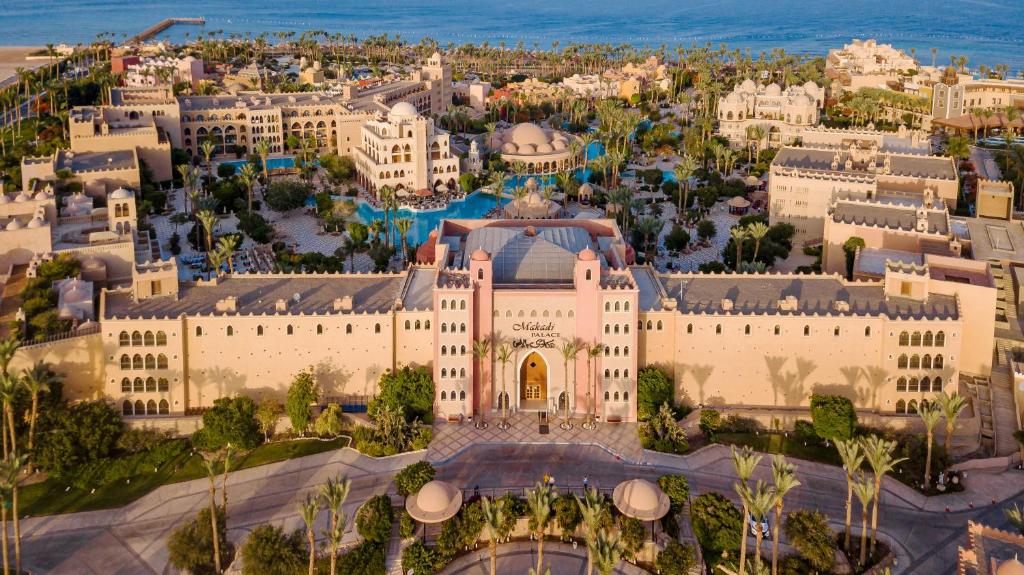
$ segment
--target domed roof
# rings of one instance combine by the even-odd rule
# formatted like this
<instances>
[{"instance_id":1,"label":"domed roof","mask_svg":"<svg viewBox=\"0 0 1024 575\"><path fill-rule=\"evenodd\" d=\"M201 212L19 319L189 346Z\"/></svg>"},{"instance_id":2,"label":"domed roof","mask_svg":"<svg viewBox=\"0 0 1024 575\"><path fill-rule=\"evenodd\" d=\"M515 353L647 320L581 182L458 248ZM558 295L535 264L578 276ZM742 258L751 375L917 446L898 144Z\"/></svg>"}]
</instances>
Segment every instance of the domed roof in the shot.
<instances>
[{"instance_id":1,"label":"domed roof","mask_svg":"<svg viewBox=\"0 0 1024 575\"><path fill-rule=\"evenodd\" d=\"M133 197L133 193L123 187L119 188L110 194L109 199L127 199Z\"/></svg>"},{"instance_id":2,"label":"domed roof","mask_svg":"<svg viewBox=\"0 0 1024 575\"><path fill-rule=\"evenodd\" d=\"M89 299L90 297L86 290L82 286L76 285L63 294L65 302L72 303L83 302Z\"/></svg>"},{"instance_id":3,"label":"domed roof","mask_svg":"<svg viewBox=\"0 0 1024 575\"><path fill-rule=\"evenodd\" d=\"M582 194L589 194L593 193L593 188L589 182L585 182L580 185L578 192Z\"/></svg>"},{"instance_id":4,"label":"domed roof","mask_svg":"<svg viewBox=\"0 0 1024 575\"><path fill-rule=\"evenodd\" d=\"M540 205L544 203L544 201L540 194L535 191L533 191L526 196L525 200L527 205Z\"/></svg>"},{"instance_id":5,"label":"domed roof","mask_svg":"<svg viewBox=\"0 0 1024 575\"><path fill-rule=\"evenodd\" d=\"M817 96L819 92L820 88L818 86L815 82L808 80L803 86L805 93L813 97Z\"/></svg>"},{"instance_id":6,"label":"domed roof","mask_svg":"<svg viewBox=\"0 0 1024 575\"><path fill-rule=\"evenodd\" d=\"M17 195L14 201L19 203L29 201L32 199L31 195L27 191L23 191Z\"/></svg>"},{"instance_id":7,"label":"domed roof","mask_svg":"<svg viewBox=\"0 0 1024 575\"><path fill-rule=\"evenodd\" d=\"M726 103L740 103L743 99L739 92L734 91L728 94L725 99Z\"/></svg>"},{"instance_id":8,"label":"domed roof","mask_svg":"<svg viewBox=\"0 0 1024 575\"><path fill-rule=\"evenodd\" d=\"M11 219L4 228L8 231L13 231L22 229L23 226L18 219Z\"/></svg>"},{"instance_id":9,"label":"domed roof","mask_svg":"<svg viewBox=\"0 0 1024 575\"><path fill-rule=\"evenodd\" d=\"M553 150L553 145L544 143L546 144L541 144L536 147L536 151L539 153L551 153Z\"/></svg>"},{"instance_id":10,"label":"domed roof","mask_svg":"<svg viewBox=\"0 0 1024 575\"><path fill-rule=\"evenodd\" d=\"M45 190L41 190L35 194L34 199L38 200L42 200L49 199L53 196Z\"/></svg>"},{"instance_id":11,"label":"domed roof","mask_svg":"<svg viewBox=\"0 0 1024 575\"><path fill-rule=\"evenodd\" d=\"M461 491L450 484L437 480L432 480L425 485L417 492L406 499L406 509L415 520L426 523L439 523L455 515L461 506L463 498Z\"/></svg>"},{"instance_id":12,"label":"domed roof","mask_svg":"<svg viewBox=\"0 0 1024 575\"><path fill-rule=\"evenodd\" d=\"M67 305L59 307L58 317L62 319L73 319L75 316L74 309Z\"/></svg>"},{"instance_id":13,"label":"domed roof","mask_svg":"<svg viewBox=\"0 0 1024 575\"><path fill-rule=\"evenodd\" d=\"M518 153L523 154L532 154L537 152L537 146L533 144L529 143L523 143L517 145Z\"/></svg>"},{"instance_id":14,"label":"domed roof","mask_svg":"<svg viewBox=\"0 0 1024 575\"><path fill-rule=\"evenodd\" d=\"M591 248L587 247L579 253L578 258L582 261L593 261L597 260L597 256L595 252Z\"/></svg>"},{"instance_id":15,"label":"domed roof","mask_svg":"<svg viewBox=\"0 0 1024 575\"><path fill-rule=\"evenodd\" d=\"M390 117L414 117L418 115L418 111L411 103L402 101L397 103L390 109L389 114Z\"/></svg>"},{"instance_id":16,"label":"domed roof","mask_svg":"<svg viewBox=\"0 0 1024 575\"><path fill-rule=\"evenodd\" d=\"M1016 558L1002 562L996 569L995 575L1024 575L1024 565Z\"/></svg>"},{"instance_id":17,"label":"domed roof","mask_svg":"<svg viewBox=\"0 0 1024 575\"><path fill-rule=\"evenodd\" d=\"M544 131L538 126L532 123L520 123L510 129L505 139L518 145L529 144L535 145L543 144L548 142L548 138Z\"/></svg>"},{"instance_id":18,"label":"domed roof","mask_svg":"<svg viewBox=\"0 0 1024 575\"><path fill-rule=\"evenodd\" d=\"M670 502L667 496L659 487L648 481L641 479L635 479L621 482L613 491L613 503L624 515L645 521L653 521L659 519L668 512Z\"/></svg>"},{"instance_id":19,"label":"domed roof","mask_svg":"<svg viewBox=\"0 0 1024 575\"><path fill-rule=\"evenodd\" d=\"M781 87L777 83L773 83L768 85L765 91L766 96L773 97L781 95Z\"/></svg>"},{"instance_id":20,"label":"domed roof","mask_svg":"<svg viewBox=\"0 0 1024 575\"><path fill-rule=\"evenodd\" d=\"M552 151L559 151L563 150L568 146L565 140L554 139L551 145ZM543 145L537 148L539 152L541 148L547 145Z\"/></svg>"},{"instance_id":21,"label":"domed roof","mask_svg":"<svg viewBox=\"0 0 1024 575\"><path fill-rule=\"evenodd\" d=\"M82 192L78 192L67 200L71 203L75 204L88 202L90 200Z\"/></svg>"},{"instance_id":22,"label":"domed roof","mask_svg":"<svg viewBox=\"0 0 1024 575\"><path fill-rule=\"evenodd\" d=\"M511 142L507 142L502 144L500 150L504 153L517 153L518 149L517 145Z\"/></svg>"},{"instance_id":23,"label":"domed roof","mask_svg":"<svg viewBox=\"0 0 1024 575\"><path fill-rule=\"evenodd\" d=\"M753 80L748 78L741 83L740 88L743 91L747 92L752 93L756 92L756 85Z\"/></svg>"},{"instance_id":24,"label":"domed roof","mask_svg":"<svg viewBox=\"0 0 1024 575\"><path fill-rule=\"evenodd\" d=\"M37 228L42 227L44 223L42 219L37 216L30 220L26 227L34 229Z\"/></svg>"},{"instance_id":25,"label":"domed roof","mask_svg":"<svg viewBox=\"0 0 1024 575\"><path fill-rule=\"evenodd\" d=\"M476 249L471 255L471 260L476 261L487 261L490 259L490 255L485 251L481 248Z\"/></svg>"},{"instance_id":26,"label":"domed roof","mask_svg":"<svg viewBox=\"0 0 1024 575\"><path fill-rule=\"evenodd\" d=\"M792 105L797 106L809 106L813 105L813 101L810 97L805 94L800 94L795 97L791 100Z\"/></svg>"}]
</instances>

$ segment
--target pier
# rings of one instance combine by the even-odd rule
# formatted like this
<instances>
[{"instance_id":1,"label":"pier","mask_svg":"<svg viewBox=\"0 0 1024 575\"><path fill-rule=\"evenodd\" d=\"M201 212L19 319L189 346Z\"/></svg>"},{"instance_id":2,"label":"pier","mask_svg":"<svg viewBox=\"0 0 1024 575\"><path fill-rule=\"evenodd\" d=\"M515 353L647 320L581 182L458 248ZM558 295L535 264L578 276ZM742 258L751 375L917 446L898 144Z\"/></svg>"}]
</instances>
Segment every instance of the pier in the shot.
<instances>
[{"instance_id":1,"label":"pier","mask_svg":"<svg viewBox=\"0 0 1024 575\"><path fill-rule=\"evenodd\" d=\"M127 43L139 43L148 40L158 34L177 24L205 25L205 18L199 17L197 18L169 18L162 20L129 39Z\"/></svg>"}]
</instances>

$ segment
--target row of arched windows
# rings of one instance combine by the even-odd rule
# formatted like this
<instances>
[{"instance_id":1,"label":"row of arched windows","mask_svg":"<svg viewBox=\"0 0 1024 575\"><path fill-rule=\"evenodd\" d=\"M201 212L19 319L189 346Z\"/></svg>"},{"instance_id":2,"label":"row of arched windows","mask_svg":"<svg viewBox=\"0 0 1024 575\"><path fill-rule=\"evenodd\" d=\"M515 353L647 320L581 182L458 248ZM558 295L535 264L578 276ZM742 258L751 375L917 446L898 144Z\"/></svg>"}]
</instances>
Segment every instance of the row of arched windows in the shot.
<instances>
[{"instance_id":1,"label":"row of arched windows","mask_svg":"<svg viewBox=\"0 0 1024 575\"><path fill-rule=\"evenodd\" d=\"M625 357L629 357L630 350L629 346L624 346L626 347L620 349L620 347L616 346L613 348L609 346L605 346L604 351L604 356L607 357L612 357L610 356L619 357L621 353L621 355Z\"/></svg>"},{"instance_id":2,"label":"row of arched windows","mask_svg":"<svg viewBox=\"0 0 1024 575\"><path fill-rule=\"evenodd\" d=\"M460 377L458 378L465 378L467 377L465 368L460 368L457 372L456 368L452 368L450 371L446 368L442 368L440 372L440 377L443 379Z\"/></svg>"},{"instance_id":3,"label":"row of arched windows","mask_svg":"<svg viewBox=\"0 0 1024 575\"><path fill-rule=\"evenodd\" d=\"M621 333L626 334L630 334L629 324L622 324L620 327L620 324L604 324L604 334L611 334L613 333L617 335Z\"/></svg>"},{"instance_id":4,"label":"row of arched windows","mask_svg":"<svg viewBox=\"0 0 1024 575\"><path fill-rule=\"evenodd\" d=\"M155 332L149 331L143 332L135 331L130 334L126 331L122 331L119 335L119 346L161 346L167 344L167 337L165 331L159 331Z\"/></svg>"},{"instance_id":5,"label":"row of arched windows","mask_svg":"<svg viewBox=\"0 0 1024 575\"><path fill-rule=\"evenodd\" d=\"M454 322L449 324L442 323L440 329L441 333L466 333L466 324L464 323L459 324L457 327Z\"/></svg>"},{"instance_id":6,"label":"row of arched windows","mask_svg":"<svg viewBox=\"0 0 1024 575\"><path fill-rule=\"evenodd\" d=\"M318 335L324 334L326 330L322 324L316 324L314 332ZM201 337L207 333L202 326L196 326L195 331L196 337ZM286 335L294 335L296 330L293 325L288 324L285 329ZM256 325L256 335L261 336L265 335L266 329L261 325ZM233 336L235 333L234 327L229 325L225 329L226 336ZM345 334L353 334L353 324L346 324L345 329ZM374 333L381 333L381 325L378 323L374 325ZM406 329L410 328L408 320L406 323ZM429 328L429 321L427 327Z\"/></svg>"},{"instance_id":7,"label":"row of arched windows","mask_svg":"<svg viewBox=\"0 0 1024 575\"><path fill-rule=\"evenodd\" d=\"M619 369L612 370L608 369L604 369L604 376L606 379L611 378L629 378L629 369L625 369L620 373Z\"/></svg>"},{"instance_id":8,"label":"row of arched windows","mask_svg":"<svg viewBox=\"0 0 1024 575\"><path fill-rule=\"evenodd\" d=\"M121 391L125 393L150 392L165 392L169 391L169 381L165 378L156 379L150 376L144 380L137 376L133 381L126 377L121 380Z\"/></svg>"},{"instance_id":9,"label":"row of arched windows","mask_svg":"<svg viewBox=\"0 0 1024 575\"><path fill-rule=\"evenodd\" d=\"M917 414L919 410L919 403L915 400L911 400L907 402L903 400L899 400L896 404L896 413L901 414ZM920 410L927 410L929 405L928 400L921 400L920 405Z\"/></svg>"},{"instance_id":10,"label":"row of arched windows","mask_svg":"<svg viewBox=\"0 0 1024 575\"><path fill-rule=\"evenodd\" d=\"M124 400L122 407L123 415L129 416L136 415L165 415L169 414L169 404L167 400L160 400L158 404L154 399L144 403L140 400L136 400L134 404L128 400Z\"/></svg>"},{"instance_id":11,"label":"row of arched windows","mask_svg":"<svg viewBox=\"0 0 1024 575\"><path fill-rule=\"evenodd\" d=\"M467 306L466 300L447 300L441 299L441 310L449 310L447 309L456 310L456 305L461 310L465 310Z\"/></svg>"},{"instance_id":12,"label":"row of arched windows","mask_svg":"<svg viewBox=\"0 0 1024 575\"><path fill-rule=\"evenodd\" d=\"M750 324L745 324L743 329L744 335L751 335L754 327ZM782 329L780 325L776 324L773 328L773 335L782 335ZM811 327L808 325L803 325L803 336L811 336ZM833 336L838 337L842 334L840 326L834 326L832 332ZM722 324L716 324L715 329L715 334L722 334L724 329ZM864 330L865 337L870 337L871 333L871 326L866 326ZM686 333L693 334L693 324L687 324Z\"/></svg>"},{"instance_id":13,"label":"row of arched windows","mask_svg":"<svg viewBox=\"0 0 1024 575\"><path fill-rule=\"evenodd\" d=\"M899 346L935 346L939 347L944 346L946 337L944 331L939 331L934 334L930 331L922 333L918 331L911 333L904 331L899 334Z\"/></svg>"},{"instance_id":14,"label":"row of arched windows","mask_svg":"<svg viewBox=\"0 0 1024 575\"><path fill-rule=\"evenodd\" d=\"M630 301L619 302L621 301L612 302L606 301L605 304L605 311L608 312L613 311L617 312L622 311L630 311Z\"/></svg>"},{"instance_id":15,"label":"row of arched windows","mask_svg":"<svg viewBox=\"0 0 1024 575\"><path fill-rule=\"evenodd\" d=\"M458 348L453 344L450 349L450 355L454 356L459 355L463 356L467 354L467 347L463 345ZM440 351L440 356L445 356L449 355L449 349L447 345L442 345Z\"/></svg>"},{"instance_id":16,"label":"row of arched windows","mask_svg":"<svg viewBox=\"0 0 1024 575\"><path fill-rule=\"evenodd\" d=\"M420 320L415 320L414 323L409 320L405 320L404 325L405 330L409 330L413 329L418 330L424 329L429 330L431 326L429 318L423 322Z\"/></svg>"},{"instance_id":17,"label":"row of arched windows","mask_svg":"<svg viewBox=\"0 0 1024 575\"><path fill-rule=\"evenodd\" d=\"M535 309L530 311L529 317L534 318L539 317L548 318L552 315L548 310L544 310L538 315L538 311ZM507 318L512 318L514 313L510 310L506 310L503 315ZM553 313L555 318L562 318L563 316L561 310L557 310ZM519 310L517 316L519 318L525 318L527 313L523 310ZM574 318L574 312L570 309L565 316L568 318ZM502 313L498 310L495 310L493 314L496 317L500 317Z\"/></svg>"},{"instance_id":18,"label":"row of arched windows","mask_svg":"<svg viewBox=\"0 0 1024 575\"><path fill-rule=\"evenodd\" d=\"M638 329L642 331L646 329L648 331L656 330L660 332L663 328L663 322L659 319L656 324L649 320L646 321L646 327L642 320L638 322ZM692 333L692 324L688 324L688 333Z\"/></svg>"},{"instance_id":19,"label":"row of arched windows","mask_svg":"<svg viewBox=\"0 0 1024 575\"><path fill-rule=\"evenodd\" d=\"M920 380L916 377L900 377L897 381L896 388L897 392L941 392L943 389L943 381L941 377L935 377L933 380L928 377L924 377Z\"/></svg>"},{"instance_id":20,"label":"row of arched windows","mask_svg":"<svg viewBox=\"0 0 1024 575\"><path fill-rule=\"evenodd\" d=\"M133 356L124 353L120 358L120 367L122 370L161 369L168 369L168 360L166 355L162 354L154 355L148 354L144 357L138 353Z\"/></svg>"},{"instance_id":21,"label":"row of arched windows","mask_svg":"<svg viewBox=\"0 0 1024 575\"><path fill-rule=\"evenodd\" d=\"M908 357L906 354L901 354L897 361L899 369L940 369L944 367L944 359L942 354L938 354L933 357L928 354L921 356L917 354Z\"/></svg>"},{"instance_id":22,"label":"row of arched windows","mask_svg":"<svg viewBox=\"0 0 1024 575\"><path fill-rule=\"evenodd\" d=\"M626 402L629 401L629 392L627 391L622 392L620 400L620 393L616 390L613 395L611 392L606 390L604 394L604 401L622 401Z\"/></svg>"},{"instance_id":23,"label":"row of arched windows","mask_svg":"<svg viewBox=\"0 0 1024 575\"><path fill-rule=\"evenodd\" d=\"M440 401L446 401L450 400L454 401L457 399L460 401L464 401L466 398L466 393L464 390L459 392L457 395L453 389L450 394L443 390L442 390L440 394Z\"/></svg>"}]
</instances>

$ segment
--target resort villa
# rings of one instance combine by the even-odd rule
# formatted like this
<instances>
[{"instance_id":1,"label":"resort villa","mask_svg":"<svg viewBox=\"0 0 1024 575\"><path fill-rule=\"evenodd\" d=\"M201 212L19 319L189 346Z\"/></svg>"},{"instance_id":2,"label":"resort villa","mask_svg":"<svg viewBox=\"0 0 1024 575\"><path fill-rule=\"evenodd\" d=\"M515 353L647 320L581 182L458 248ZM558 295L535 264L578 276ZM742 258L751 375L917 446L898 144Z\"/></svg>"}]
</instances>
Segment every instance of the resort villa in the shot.
<instances>
[{"instance_id":1,"label":"resort villa","mask_svg":"<svg viewBox=\"0 0 1024 575\"><path fill-rule=\"evenodd\" d=\"M900 85L904 76L913 75L919 68L913 57L889 44L880 44L874 39L863 40L855 39L841 48L830 50L826 60L825 72L827 77L833 80L833 88L837 96L845 91L854 92L864 87L877 88L887 88Z\"/></svg>"},{"instance_id":2,"label":"resort villa","mask_svg":"<svg viewBox=\"0 0 1024 575\"><path fill-rule=\"evenodd\" d=\"M510 165L516 162L522 162L526 167L527 174L551 174L578 168L580 163L581 145L578 137L560 130L543 128L533 123L520 123L508 128L496 131L490 135L487 143L489 150L499 152L503 161Z\"/></svg>"},{"instance_id":3,"label":"resort villa","mask_svg":"<svg viewBox=\"0 0 1024 575\"><path fill-rule=\"evenodd\" d=\"M719 100L718 109L719 133L735 147L744 147L754 143L760 148L790 144L800 139L803 130L818 125L820 111L824 105L824 91L813 82L809 81L800 86L792 86L784 90L776 83L763 86L748 78L736 86L734 90ZM749 142L747 131L751 127L760 127L764 132L757 142Z\"/></svg>"}]
</instances>

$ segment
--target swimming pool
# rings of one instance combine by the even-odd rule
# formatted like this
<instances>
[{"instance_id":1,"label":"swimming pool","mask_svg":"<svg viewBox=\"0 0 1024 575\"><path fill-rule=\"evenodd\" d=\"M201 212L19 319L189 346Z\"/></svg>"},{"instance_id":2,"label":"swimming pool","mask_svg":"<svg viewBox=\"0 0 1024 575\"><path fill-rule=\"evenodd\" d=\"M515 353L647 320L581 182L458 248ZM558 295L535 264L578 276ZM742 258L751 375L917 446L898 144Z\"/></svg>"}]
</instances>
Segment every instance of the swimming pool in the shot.
<instances>
[{"instance_id":1,"label":"swimming pool","mask_svg":"<svg viewBox=\"0 0 1024 575\"><path fill-rule=\"evenodd\" d=\"M267 159L267 169L270 170L285 168L295 168L295 163L294 158L290 156L283 157L271 157ZM223 164L231 165L238 169L242 168L249 160L239 159L220 162ZM257 166L258 169L262 170L262 166Z\"/></svg>"},{"instance_id":2,"label":"swimming pool","mask_svg":"<svg viewBox=\"0 0 1024 575\"><path fill-rule=\"evenodd\" d=\"M455 200L449 203L446 207L432 210L411 210L407 208L398 209L398 218L409 218L413 220L413 224L407 236L407 242L411 245L422 243L429 235L430 231L436 229L439 222L443 219L475 219L481 217L496 206L496 201L493 195L479 191L475 191L462 200ZM384 220L384 212L363 201L359 201L357 207L356 214L361 222L369 223L375 220ZM502 198L501 203L505 204L510 200Z\"/></svg>"}]
</instances>

